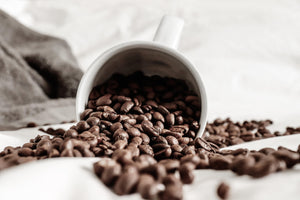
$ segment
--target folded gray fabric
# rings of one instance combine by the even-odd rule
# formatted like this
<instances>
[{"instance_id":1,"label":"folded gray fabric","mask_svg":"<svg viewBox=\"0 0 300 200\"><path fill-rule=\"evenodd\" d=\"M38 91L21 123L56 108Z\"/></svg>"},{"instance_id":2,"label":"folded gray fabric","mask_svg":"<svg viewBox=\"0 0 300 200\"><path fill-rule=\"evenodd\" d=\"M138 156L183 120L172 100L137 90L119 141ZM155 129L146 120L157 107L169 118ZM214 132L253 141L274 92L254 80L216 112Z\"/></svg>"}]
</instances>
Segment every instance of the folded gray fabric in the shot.
<instances>
[{"instance_id":1,"label":"folded gray fabric","mask_svg":"<svg viewBox=\"0 0 300 200\"><path fill-rule=\"evenodd\" d=\"M75 103L74 99L80 79L82 74L68 44L63 40L35 32L24 26L8 15L4 12L0 10L0 130L14 129L26 126L28 122L34 121L39 124L52 123L59 123L62 121L69 121L75 119Z\"/></svg>"}]
</instances>

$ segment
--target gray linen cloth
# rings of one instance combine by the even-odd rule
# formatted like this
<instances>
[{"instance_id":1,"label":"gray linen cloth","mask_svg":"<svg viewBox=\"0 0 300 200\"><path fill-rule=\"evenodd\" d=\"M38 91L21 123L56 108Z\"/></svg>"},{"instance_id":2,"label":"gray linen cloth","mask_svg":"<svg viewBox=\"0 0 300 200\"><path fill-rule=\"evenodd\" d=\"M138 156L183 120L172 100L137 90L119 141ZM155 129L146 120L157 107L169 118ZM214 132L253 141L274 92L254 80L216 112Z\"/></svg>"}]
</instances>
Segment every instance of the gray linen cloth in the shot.
<instances>
[{"instance_id":1,"label":"gray linen cloth","mask_svg":"<svg viewBox=\"0 0 300 200\"><path fill-rule=\"evenodd\" d=\"M47 123L58 123L75 119L75 97L78 85L82 74L68 44L64 40L38 33L26 27L4 12L0 10L0 130L7 130L20 128L25 126L29 122L35 122L41 125Z\"/></svg>"}]
</instances>

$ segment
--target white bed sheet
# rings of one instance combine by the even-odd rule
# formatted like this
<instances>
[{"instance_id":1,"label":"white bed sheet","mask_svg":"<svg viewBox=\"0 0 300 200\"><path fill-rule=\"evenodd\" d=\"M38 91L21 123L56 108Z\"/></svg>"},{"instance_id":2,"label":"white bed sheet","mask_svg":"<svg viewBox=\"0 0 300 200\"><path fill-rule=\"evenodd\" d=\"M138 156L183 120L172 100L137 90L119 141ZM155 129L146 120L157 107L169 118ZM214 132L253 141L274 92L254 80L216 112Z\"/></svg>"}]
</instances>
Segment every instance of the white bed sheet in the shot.
<instances>
[{"instance_id":1,"label":"white bed sheet","mask_svg":"<svg viewBox=\"0 0 300 200\"><path fill-rule=\"evenodd\" d=\"M28 26L38 31L66 39L72 48L83 70L102 52L113 45L130 40L151 40L161 17L165 14L171 14L181 17L186 21L179 49L198 66L208 94L209 120L219 117L230 117L235 120L262 119L270 118L275 121L274 129L283 130L287 126L300 126L300 120L300 11L300 2L296 0L212 0L208 1L202 0L154 0L150 1L142 0L118 0L110 1L88 0L51 0L47 1L33 0L0 0L0 7ZM55 159L42 161L12 168L0 173L0 199L17 199L29 197L38 199L42 194L38 189L45 192L44 199L117 199L114 195L101 184L90 171L90 159ZM297 169L275 174L259 180L254 180L248 177L238 177L227 171L215 171L205 170L197 172L196 180L193 185L184 187L186 199L215 199L215 188L220 179L225 180L232 186L232 192L231 199L297 199L300 195L296 188L300 187L299 165ZM0 149L9 144L20 145L29 138L34 137L37 133L31 129L23 129L15 132L0 132ZM138 199L138 195L132 195L132 199Z\"/></svg>"}]
</instances>

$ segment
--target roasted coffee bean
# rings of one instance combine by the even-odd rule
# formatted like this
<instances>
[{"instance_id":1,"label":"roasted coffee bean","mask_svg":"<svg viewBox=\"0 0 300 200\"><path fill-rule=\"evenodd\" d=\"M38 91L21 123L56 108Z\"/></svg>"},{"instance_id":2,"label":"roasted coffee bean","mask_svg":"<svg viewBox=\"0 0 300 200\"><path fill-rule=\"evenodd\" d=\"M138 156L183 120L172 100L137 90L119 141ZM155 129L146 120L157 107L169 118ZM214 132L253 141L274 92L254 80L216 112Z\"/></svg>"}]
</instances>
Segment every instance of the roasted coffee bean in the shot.
<instances>
[{"instance_id":1,"label":"roasted coffee bean","mask_svg":"<svg viewBox=\"0 0 300 200\"><path fill-rule=\"evenodd\" d=\"M169 176L166 177L168 177L168 181L164 181L167 182L163 184L165 184L165 189L162 194L161 197L162 200L171 200L169 199L176 200L181 200L183 197L182 184L181 186L180 180L179 180L175 178L171 181L170 180ZM170 182L174 181L173 183Z\"/></svg>"},{"instance_id":2,"label":"roasted coffee bean","mask_svg":"<svg viewBox=\"0 0 300 200\"><path fill-rule=\"evenodd\" d=\"M203 139L198 137L198 138L195 139L195 147L199 148L203 148L208 151L212 150L211 149L211 146Z\"/></svg>"},{"instance_id":3,"label":"roasted coffee bean","mask_svg":"<svg viewBox=\"0 0 300 200\"><path fill-rule=\"evenodd\" d=\"M154 137L151 139L153 144L154 144L152 147L154 148L155 143L156 144L163 144L168 145L167 139L165 137L159 136L158 137Z\"/></svg>"},{"instance_id":4,"label":"roasted coffee bean","mask_svg":"<svg viewBox=\"0 0 300 200\"><path fill-rule=\"evenodd\" d=\"M155 152L159 151L163 149L165 149L171 147L167 144L165 143L160 143L152 145L152 147Z\"/></svg>"},{"instance_id":5,"label":"roasted coffee bean","mask_svg":"<svg viewBox=\"0 0 300 200\"><path fill-rule=\"evenodd\" d=\"M227 183L221 182L218 187L217 189L217 193L220 198L224 200L227 199L228 199L229 195L229 191L230 189L229 185L225 184Z\"/></svg>"},{"instance_id":6,"label":"roasted coffee bean","mask_svg":"<svg viewBox=\"0 0 300 200\"><path fill-rule=\"evenodd\" d=\"M80 115L80 119L83 120L87 118L93 111L93 109L85 109Z\"/></svg>"},{"instance_id":7,"label":"roasted coffee bean","mask_svg":"<svg viewBox=\"0 0 300 200\"><path fill-rule=\"evenodd\" d=\"M18 155L21 156L25 156L26 157L34 155L33 154L33 150L32 149L27 147L24 147L18 150Z\"/></svg>"},{"instance_id":8,"label":"roasted coffee bean","mask_svg":"<svg viewBox=\"0 0 300 200\"><path fill-rule=\"evenodd\" d=\"M151 156L154 156L154 153L152 147L150 145L144 144L146 145L139 145L139 149L141 154L147 154Z\"/></svg>"},{"instance_id":9,"label":"roasted coffee bean","mask_svg":"<svg viewBox=\"0 0 300 200\"><path fill-rule=\"evenodd\" d=\"M99 125L100 121L100 119L96 117L89 117L86 121L90 126Z\"/></svg>"},{"instance_id":10,"label":"roasted coffee bean","mask_svg":"<svg viewBox=\"0 0 300 200\"><path fill-rule=\"evenodd\" d=\"M258 151L267 155L271 154L276 151L274 150L276 149L270 148L265 148L261 149Z\"/></svg>"},{"instance_id":11,"label":"roasted coffee bean","mask_svg":"<svg viewBox=\"0 0 300 200\"><path fill-rule=\"evenodd\" d=\"M110 99L112 95L111 94L107 94L101 97L96 100L96 105L99 106L110 105L112 102L112 100Z\"/></svg>"},{"instance_id":12,"label":"roasted coffee bean","mask_svg":"<svg viewBox=\"0 0 300 200\"><path fill-rule=\"evenodd\" d=\"M123 128L123 126L120 122L116 122L110 126L110 130L113 134L116 130L121 129Z\"/></svg>"},{"instance_id":13,"label":"roasted coffee bean","mask_svg":"<svg viewBox=\"0 0 300 200\"><path fill-rule=\"evenodd\" d=\"M44 139L40 141L39 141L37 145L36 154L37 155L39 156L44 155L48 155L52 149L52 144L50 140Z\"/></svg>"},{"instance_id":14,"label":"roasted coffee bean","mask_svg":"<svg viewBox=\"0 0 300 200\"><path fill-rule=\"evenodd\" d=\"M65 138L69 137L73 138L76 138L78 136L78 132L77 131L73 129L70 129L66 131L64 135Z\"/></svg>"},{"instance_id":15,"label":"roasted coffee bean","mask_svg":"<svg viewBox=\"0 0 300 200\"><path fill-rule=\"evenodd\" d=\"M281 160L285 161L287 167L290 168L297 164L298 162L299 164L300 158L300 157L298 153L296 152L292 152L288 150L282 149L277 151L276 151L272 153L273 156L280 160Z\"/></svg>"},{"instance_id":16,"label":"roasted coffee bean","mask_svg":"<svg viewBox=\"0 0 300 200\"><path fill-rule=\"evenodd\" d=\"M180 161L181 164L188 162L193 163L196 167L200 162L201 160L199 156L197 155L196 155L191 154L187 155L181 158Z\"/></svg>"},{"instance_id":17,"label":"roasted coffee bean","mask_svg":"<svg viewBox=\"0 0 300 200\"><path fill-rule=\"evenodd\" d=\"M191 154L195 154L196 153L195 150L194 146L192 146L184 145L184 146L181 152L182 153L185 155Z\"/></svg>"},{"instance_id":18,"label":"roasted coffee bean","mask_svg":"<svg viewBox=\"0 0 300 200\"><path fill-rule=\"evenodd\" d=\"M90 127L90 125L85 121L82 121L78 122L76 126L76 130L79 132L82 132L89 129Z\"/></svg>"},{"instance_id":19,"label":"roasted coffee bean","mask_svg":"<svg viewBox=\"0 0 300 200\"><path fill-rule=\"evenodd\" d=\"M154 163L156 164L150 165L146 167L141 170L141 173L145 173L150 174L159 182L161 182L163 178L167 175L167 172L165 166L159 163Z\"/></svg>"},{"instance_id":20,"label":"roasted coffee bean","mask_svg":"<svg viewBox=\"0 0 300 200\"><path fill-rule=\"evenodd\" d=\"M117 149L117 151L116 149L112 155L112 158L116 160L118 162L124 165L132 163L132 155L130 151L125 149Z\"/></svg>"},{"instance_id":21,"label":"roasted coffee bean","mask_svg":"<svg viewBox=\"0 0 300 200\"><path fill-rule=\"evenodd\" d=\"M152 127L145 123L142 123L142 127L145 133L152 137L156 137L159 136L159 132L153 127Z\"/></svg>"},{"instance_id":22,"label":"roasted coffee bean","mask_svg":"<svg viewBox=\"0 0 300 200\"><path fill-rule=\"evenodd\" d=\"M101 179L104 184L108 186L112 185L118 178L121 174L122 172L122 168L120 164L116 163L115 164L109 165L104 167L103 171L101 175Z\"/></svg>"},{"instance_id":23,"label":"roasted coffee bean","mask_svg":"<svg viewBox=\"0 0 300 200\"><path fill-rule=\"evenodd\" d=\"M32 149L37 145L34 143L25 143L25 145L24 143L22 147L24 148L28 148Z\"/></svg>"},{"instance_id":24,"label":"roasted coffee bean","mask_svg":"<svg viewBox=\"0 0 300 200\"><path fill-rule=\"evenodd\" d=\"M193 182L194 178L193 170L195 169L195 165L193 163L189 162L184 162L186 163L181 164L179 168L180 177L182 182L185 184L189 184Z\"/></svg>"},{"instance_id":25,"label":"roasted coffee bean","mask_svg":"<svg viewBox=\"0 0 300 200\"><path fill-rule=\"evenodd\" d=\"M116 148L117 149L124 149L127 145L127 143L128 145L127 140L119 140L115 142L114 145Z\"/></svg>"},{"instance_id":26,"label":"roasted coffee bean","mask_svg":"<svg viewBox=\"0 0 300 200\"><path fill-rule=\"evenodd\" d=\"M133 108L134 104L132 101L127 101L124 103L123 104L120 109L120 112L123 113L127 113Z\"/></svg>"},{"instance_id":27,"label":"roasted coffee bean","mask_svg":"<svg viewBox=\"0 0 300 200\"><path fill-rule=\"evenodd\" d=\"M143 142L143 144L149 144L150 143L150 139L149 136L143 133L141 133L140 137L142 138Z\"/></svg>"},{"instance_id":28,"label":"roasted coffee bean","mask_svg":"<svg viewBox=\"0 0 300 200\"><path fill-rule=\"evenodd\" d=\"M250 169L255 165L255 159L251 156L244 156L240 155L235 158L234 158L230 168L232 168L230 169L239 175L242 175L247 174Z\"/></svg>"},{"instance_id":29,"label":"roasted coffee bean","mask_svg":"<svg viewBox=\"0 0 300 200\"><path fill-rule=\"evenodd\" d=\"M172 113L170 113L166 115L166 124L169 126L173 126L175 123L175 115Z\"/></svg>"},{"instance_id":30,"label":"roasted coffee bean","mask_svg":"<svg viewBox=\"0 0 300 200\"><path fill-rule=\"evenodd\" d=\"M165 107L161 105L160 104L157 108L158 112L159 112L163 115L168 115L170 113L168 109Z\"/></svg>"},{"instance_id":31,"label":"roasted coffee bean","mask_svg":"<svg viewBox=\"0 0 300 200\"><path fill-rule=\"evenodd\" d=\"M178 139L180 139L182 136L182 134L178 132L174 132L164 129L163 131L162 129L161 135L165 137L170 136L172 136Z\"/></svg>"},{"instance_id":32,"label":"roasted coffee bean","mask_svg":"<svg viewBox=\"0 0 300 200\"><path fill-rule=\"evenodd\" d=\"M154 112L153 117L154 119L158 121L165 122L165 119L162 114L158 112Z\"/></svg>"},{"instance_id":33,"label":"roasted coffee bean","mask_svg":"<svg viewBox=\"0 0 300 200\"><path fill-rule=\"evenodd\" d=\"M232 160L227 157L219 155L216 155L212 157L209 160L209 164L212 169L221 170L229 169L231 165L232 161Z\"/></svg>"},{"instance_id":34,"label":"roasted coffee bean","mask_svg":"<svg viewBox=\"0 0 300 200\"><path fill-rule=\"evenodd\" d=\"M147 105L149 105L153 108L157 108L158 106L158 105L155 101L151 100L149 100L144 103Z\"/></svg>"},{"instance_id":35,"label":"roasted coffee bean","mask_svg":"<svg viewBox=\"0 0 300 200\"><path fill-rule=\"evenodd\" d=\"M171 148L173 152L182 152L183 148L178 144L175 144L171 146Z\"/></svg>"},{"instance_id":36,"label":"roasted coffee bean","mask_svg":"<svg viewBox=\"0 0 300 200\"><path fill-rule=\"evenodd\" d=\"M166 148L156 152L154 155L154 157L158 160L165 159L170 157L172 153L172 151L170 147L168 147Z\"/></svg>"},{"instance_id":37,"label":"roasted coffee bean","mask_svg":"<svg viewBox=\"0 0 300 200\"><path fill-rule=\"evenodd\" d=\"M131 143L129 144L134 144L136 146L140 145L141 143L142 145L143 139L140 137L134 137L131 139Z\"/></svg>"},{"instance_id":38,"label":"roasted coffee bean","mask_svg":"<svg viewBox=\"0 0 300 200\"><path fill-rule=\"evenodd\" d=\"M259 178L267 175L271 173L276 172L277 168L277 163L275 158L273 157L265 157L265 158L259 161L252 167L248 170L247 174L255 178Z\"/></svg>"},{"instance_id":39,"label":"roasted coffee bean","mask_svg":"<svg viewBox=\"0 0 300 200\"><path fill-rule=\"evenodd\" d=\"M94 135L97 136L99 136L100 130L99 126L92 126L88 131Z\"/></svg>"},{"instance_id":40,"label":"roasted coffee bean","mask_svg":"<svg viewBox=\"0 0 300 200\"><path fill-rule=\"evenodd\" d=\"M139 156L140 155L140 151L138 147L134 145L130 145L128 146L127 146L126 150L130 151L132 155L133 158Z\"/></svg>"},{"instance_id":41,"label":"roasted coffee bean","mask_svg":"<svg viewBox=\"0 0 300 200\"><path fill-rule=\"evenodd\" d=\"M148 174L141 174L139 178L139 180L137 186L137 191L141 196L142 198L147 199L153 199L157 196L159 189L158 191L158 186L153 177L154 176L152 176Z\"/></svg>"},{"instance_id":42,"label":"roasted coffee bean","mask_svg":"<svg viewBox=\"0 0 300 200\"><path fill-rule=\"evenodd\" d=\"M163 165L168 173L173 173L179 168L180 164L181 163L177 160L173 159L164 159L166 160L161 160L159 163Z\"/></svg>"},{"instance_id":43,"label":"roasted coffee bean","mask_svg":"<svg viewBox=\"0 0 300 200\"><path fill-rule=\"evenodd\" d=\"M166 139L168 144L171 145L175 145L179 144L178 140L174 137L172 136L167 136Z\"/></svg>"},{"instance_id":44,"label":"roasted coffee bean","mask_svg":"<svg viewBox=\"0 0 300 200\"><path fill-rule=\"evenodd\" d=\"M114 192L119 195L129 194L129 193L133 192L134 188L137 184L139 179L139 175L137 169L133 170L129 170L124 173L123 172L117 180L114 186ZM132 169L134 169L133 167Z\"/></svg>"},{"instance_id":45,"label":"roasted coffee bean","mask_svg":"<svg viewBox=\"0 0 300 200\"><path fill-rule=\"evenodd\" d=\"M127 128L127 133L128 133L130 137L137 137L141 135L140 131L136 128L132 127L128 129Z\"/></svg>"},{"instance_id":46,"label":"roasted coffee bean","mask_svg":"<svg viewBox=\"0 0 300 200\"><path fill-rule=\"evenodd\" d=\"M113 135L114 140L116 141L117 140L128 140L129 136L127 132L122 129L119 129L115 131Z\"/></svg>"}]
</instances>

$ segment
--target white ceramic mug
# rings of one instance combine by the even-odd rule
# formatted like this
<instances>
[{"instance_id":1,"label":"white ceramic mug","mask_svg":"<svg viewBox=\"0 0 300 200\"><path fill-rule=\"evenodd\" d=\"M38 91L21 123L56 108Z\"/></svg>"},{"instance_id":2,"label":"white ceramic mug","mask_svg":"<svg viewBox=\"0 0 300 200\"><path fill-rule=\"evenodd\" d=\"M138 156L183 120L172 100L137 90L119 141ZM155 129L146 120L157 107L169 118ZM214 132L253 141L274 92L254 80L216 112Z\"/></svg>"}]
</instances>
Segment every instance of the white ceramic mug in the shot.
<instances>
[{"instance_id":1,"label":"white ceramic mug","mask_svg":"<svg viewBox=\"0 0 300 200\"><path fill-rule=\"evenodd\" d=\"M94 61L82 78L78 88L76 100L76 110L77 120L80 120L80 115L84 110L87 104L89 95L92 89L96 86L104 82L116 72L126 75L130 74L136 71L142 71L146 75L156 75L172 77L185 80L190 89L191 89L200 97L201 105L201 112L199 121L200 129L197 135L202 137L207 121L207 99L204 85L196 68L189 60L176 50L177 45L180 37L184 22L179 18L171 16L164 16L158 28L153 42L144 41L130 42L124 43L113 47L107 50Z\"/></svg>"}]
</instances>

